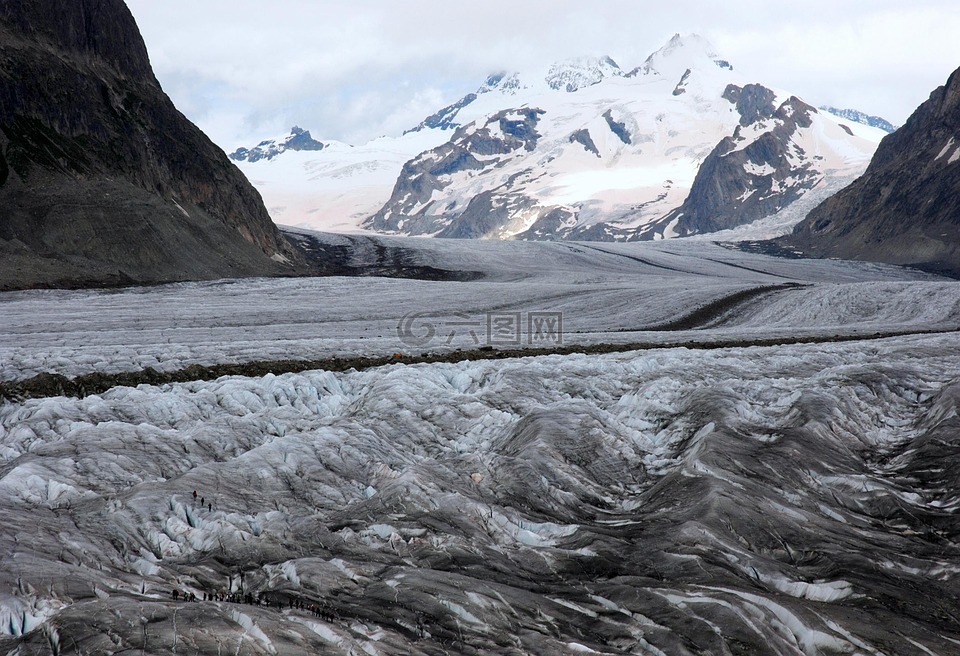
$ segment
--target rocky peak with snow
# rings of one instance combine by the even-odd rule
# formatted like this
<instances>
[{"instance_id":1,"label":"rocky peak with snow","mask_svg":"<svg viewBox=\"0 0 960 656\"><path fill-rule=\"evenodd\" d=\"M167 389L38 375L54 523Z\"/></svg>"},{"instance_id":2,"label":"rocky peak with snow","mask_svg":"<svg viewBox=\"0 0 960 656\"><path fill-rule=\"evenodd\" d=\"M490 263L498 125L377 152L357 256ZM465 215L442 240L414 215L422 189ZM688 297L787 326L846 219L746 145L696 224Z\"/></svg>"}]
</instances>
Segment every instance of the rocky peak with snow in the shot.
<instances>
[{"instance_id":1,"label":"rocky peak with snow","mask_svg":"<svg viewBox=\"0 0 960 656\"><path fill-rule=\"evenodd\" d=\"M520 104L505 97L555 92L574 93L602 83L610 78L634 77L640 75L658 76L677 80L676 95L684 93L690 76L710 78L718 69L730 73L734 68L718 55L716 49L704 38L695 34L684 36L677 34L664 46L649 56L643 65L627 73L609 56L586 56L567 59L552 63L544 73L501 71L490 75L477 90L464 96L454 103L442 108L405 133L438 128L443 130L454 129L479 117L479 113L462 111L469 106L475 108L478 99L486 95L502 99L498 110L509 104L516 106Z\"/></svg>"},{"instance_id":2,"label":"rocky peak with snow","mask_svg":"<svg viewBox=\"0 0 960 656\"><path fill-rule=\"evenodd\" d=\"M519 73L500 72L495 74L490 75L481 87L477 90L476 94L481 94L496 91L507 94L514 94L522 88Z\"/></svg>"},{"instance_id":3,"label":"rocky peak with snow","mask_svg":"<svg viewBox=\"0 0 960 656\"><path fill-rule=\"evenodd\" d=\"M795 96L778 103L776 92L757 84L749 84L742 87L730 84L722 97L735 105L740 118L732 136L724 138L702 163L687 198L680 207L637 234L640 238L668 232L678 236L719 231L743 225L773 214L794 202L824 179L825 171L815 156L807 156L804 131L812 126L817 110ZM832 125L837 137L842 137L837 125Z\"/></svg>"},{"instance_id":4,"label":"rocky peak with snow","mask_svg":"<svg viewBox=\"0 0 960 656\"><path fill-rule=\"evenodd\" d=\"M296 151L321 151L326 145L313 139L309 131L296 126L291 129L290 134L280 139L262 140L258 145L250 149L241 147L228 156L235 161L245 161L254 162L265 159L270 160L289 150Z\"/></svg>"},{"instance_id":5,"label":"rocky peak with snow","mask_svg":"<svg viewBox=\"0 0 960 656\"><path fill-rule=\"evenodd\" d=\"M422 121L415 127L405 131L405 134L430 129L453 130L468 122L461 116L461 111L473 104L482 96L488 94L501 98L511 97L523 93L533 93L545 90L572 93L584 88L595 85L610 77L622 77L624 73L613 59L608 56L600 57L580 57L553 63L543 76L503 71L491 74L477 90L464 96L454 103L442 108ZM471 116L471 120L477 116Z\"/></svg>"},{"instance_id":6,"label":"rocky peak with snow","mask_svg":"<svg viewBox=\"0 0 960 656\"><path fill-rule=\"evenodd\" d=\"M735 105L740 116L740 125L746 127L758 121L772 118L777 110L775 92L759 84L749 84L742 87L730 83L726 88L722 97Z\"/></svg>"}]
</instances>

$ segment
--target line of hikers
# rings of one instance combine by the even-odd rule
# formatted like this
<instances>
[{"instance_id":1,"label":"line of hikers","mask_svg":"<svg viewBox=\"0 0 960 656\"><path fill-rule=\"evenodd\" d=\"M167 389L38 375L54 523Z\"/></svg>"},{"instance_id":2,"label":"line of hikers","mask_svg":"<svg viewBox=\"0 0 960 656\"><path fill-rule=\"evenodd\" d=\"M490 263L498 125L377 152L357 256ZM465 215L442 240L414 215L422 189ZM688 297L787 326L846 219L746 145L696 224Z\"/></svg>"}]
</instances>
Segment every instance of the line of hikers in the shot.
<instances>
[{"instance_id":1,"label":"line of hikers","mask_svg":"<svg viewBox=\"0 0 960 656\"><path fill-rule=\"evenodd\" d=\"M199 503L201 510L206 504L208 511L212 511L212 502L206 502L205 497L200 495L199 499ZM198 499L198 494L197 490L193 490L192 494L195 504Z\"/></svg>"},{"instance_id":2,"label":"line of hikers","mask_svg":"<svg viewBox=\"0 0 960 656\"><path fill-rule=\"evenodd\" d=\"M174 601L182 600L187 602L208 601L224 602L251 605L282 610L285 605L284 600L278 597L272 599L253 593L235 592L231 593L219 592L203 592L201 597L193 592L182 592L177 589L173 589L171 595ZM334 609L319 604L309 603L299 598L287 597L286 606L292 610L301 610L310 612L317 617L330 621L337 619L337 614Z\"/></svg>"},{"instance_id":3,"label":"line of hikers","mask_svg":"<svg viewBox=\"0 0 960 656\"><path fill-rule=\"evenodd\" d=\"M248 592L202 592L202 597L191 591L181 591L175 588L171 594L173 601L183 600L188 602L205 601L225 602L273 608L281 611L284 607L284 600L278 597L272 599ZM309 611L316 616L329 621L334 621L338 615L328 607L313 603L308 603L303 600L288 596L286 604L289 609ZM207 502L205 496L200 495L197 490L193 490L192 495L195 504L199 503L201 510L206 504L208 511L212 511L212 502ZM242 572L240 580L242 584Z\"/></svg>"}]
</instances>

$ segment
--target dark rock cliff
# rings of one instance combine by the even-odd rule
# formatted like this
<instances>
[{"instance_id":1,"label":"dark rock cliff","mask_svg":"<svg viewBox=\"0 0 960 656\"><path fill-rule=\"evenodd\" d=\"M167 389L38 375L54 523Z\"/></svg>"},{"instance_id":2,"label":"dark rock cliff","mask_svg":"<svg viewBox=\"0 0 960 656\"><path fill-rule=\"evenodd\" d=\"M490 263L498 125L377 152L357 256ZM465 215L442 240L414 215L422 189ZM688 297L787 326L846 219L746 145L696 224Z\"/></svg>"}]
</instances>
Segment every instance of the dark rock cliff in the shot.
<instances>
[{"instance_id":1,"label":"dark rock cliff","mask_svg":"<svg viewBox=\"0 0 960 656\"><path fill-rule=\"evenodd\" d=\"M818 111L794 96L776 106L774 93L761 85L748 85L742 88L730 85L722 96L735 105L740 115L740 124L732 136L722 139L700 166L688 197L682 205L652 226L653 230L638 234L638 239L650 239L660 230L672 229L679 236L718 231L746 224L774 213L798 199L804 191L813 187L822 177L794 138L800 128L811 127L811 115ZM760 134L749 139L742 135L742 128L759 128Z\"/></svg>"},{"instance_id":2,"label":"dark rock cliff","mask_svg":"<svg viewBox=\"0 0 960 656\"><path fill-rule=\"evenodd\" d=\"M50 1L4 0L0 5L0 289L36 287L134 284L237 276L290 274L300 269L302 259L272 223L257 192L216 145L176 110L157 82L136 23L122 0L78 0Z\"/></svg>"},{"instance_id":3,"label":"dark rock cliff","mask_svg":"<svg viewBox=\"0 0 960 656\"><path fill-rule=\"evenodd\" d=\"M958 68L944 86L939 88L916 110L903 127L883 139L864 175L849 186L814 209L781 243L811 255L877 261L918 266L925 269L960 274L960 124L960 72Z\"/></svg>"}]
</instances>

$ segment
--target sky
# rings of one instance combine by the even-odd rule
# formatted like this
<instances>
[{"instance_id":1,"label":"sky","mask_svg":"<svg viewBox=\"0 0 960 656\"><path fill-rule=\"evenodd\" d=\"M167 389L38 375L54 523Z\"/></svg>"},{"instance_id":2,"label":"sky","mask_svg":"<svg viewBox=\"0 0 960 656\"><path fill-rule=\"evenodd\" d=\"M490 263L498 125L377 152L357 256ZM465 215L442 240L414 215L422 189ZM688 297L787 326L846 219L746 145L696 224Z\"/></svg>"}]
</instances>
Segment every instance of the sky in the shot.
<instances>
[{"instance_id":1,"label":"sky","mask_svg":"<svg viewBox=\"0 0 960 656\"><path fill-rule=\"evenodd\" d=\"M141 29L158 79L178 108L227 151L286 134L294 124L310 130L314 138L363 143L380 135L397 136L437 110L476 89L489 74L500 71L531 71L572 57L610 55L625 71L637 67L675 33L706 36L722 57L759 83L794 93L812 104L855 108L901 124L960 64L960 3L955 0L818 0L786 1L598 0L478 1L441 0L126 0Z\"/></svg>"}]
</instances>

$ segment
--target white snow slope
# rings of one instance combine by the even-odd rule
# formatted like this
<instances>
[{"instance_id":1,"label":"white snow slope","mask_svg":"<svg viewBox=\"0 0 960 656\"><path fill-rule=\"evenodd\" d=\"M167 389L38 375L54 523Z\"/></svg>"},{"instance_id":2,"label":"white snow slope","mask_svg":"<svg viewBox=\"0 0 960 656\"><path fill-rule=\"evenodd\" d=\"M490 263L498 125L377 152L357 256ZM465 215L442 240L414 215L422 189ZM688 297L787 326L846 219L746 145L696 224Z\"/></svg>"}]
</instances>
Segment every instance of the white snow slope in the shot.
<instances>
[{"instance_id":1,"label":"white snow slope","mask_svg":"<svg viewBox=\"0 0 960 656\"><path fill-rule=\"evenodd\" d=\"M287 151L276 157L255 162L234 162L260 193L271 217L278 224L338 232L363 232L360 223L379 209L388 198L404 163L416 155L445 141L449 134L437 130L410 133L398 138L382 137L358 146L336 141L325 141L323 151Z\"/></svg>"}]
</instances>

